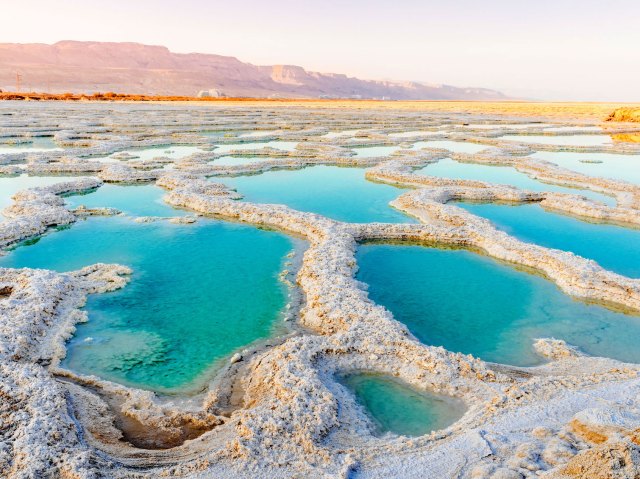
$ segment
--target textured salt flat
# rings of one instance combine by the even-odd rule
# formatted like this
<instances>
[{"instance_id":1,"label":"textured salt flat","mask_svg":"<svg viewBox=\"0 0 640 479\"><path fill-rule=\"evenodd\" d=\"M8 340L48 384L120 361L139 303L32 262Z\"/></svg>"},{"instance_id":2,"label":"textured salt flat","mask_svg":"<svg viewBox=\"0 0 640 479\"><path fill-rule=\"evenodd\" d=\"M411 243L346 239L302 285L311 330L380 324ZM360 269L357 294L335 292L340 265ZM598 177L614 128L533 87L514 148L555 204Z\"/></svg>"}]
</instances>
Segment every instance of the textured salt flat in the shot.
<instances>
[{"instance_id":1,"label":"textured salt flat","mask_svg":"<svg viewBox=\"0 0 640 479\"><path fill-rule=\"evenodd\" d=\"M638 365L589 356L562 341L541 338L532 345L547 362L538 367L520 368L494 363L420 343L389 311L371 301L362 284L355 280L357 244L367 241L426 243L465 248L545 276L568 296L631 312L640 312L640 281L607 270L584 257L522 241L449 202L456 200L539 204L542 208L586 221L611 222L630 229L640 225L640 188L617 179L593 177L529 156L537 150L639 155L640 145L621 142L586 147L501 141L502 134L544 133L532 118L502 117L494 123L529 123L527 128L455 128L456 124L485 125L495 120L487 113L383 108L334 109L315 106L221 105L216 106L5 104L0 126L0 141L27 137L35 126L64 150L0 154L0 173L9 177L27 173L34 176L71 175L78 178L16 192L0 226L0 243L4 248L52 231L53 226L70 225L89 215L117 215L116 209L71 207L62 196L102 188L104 183L156 185L166 190L165 204L191 212L274 229L306 239L309 245L297 270L296 285L303 301L293 320L296 332L255 348L241 348L199 394L168 397L61 368L66 343L78 323L91 319L82 308L88 295L126 288L131 270L123 265L95 264L67 273L30 269L0 268L0 371L4 428L0 434L0 473L7 477L412 477L636 477L640 475ZM403 187L390 205L419 221L411 223L347 223L284 205L252 203L225 185L226 177L305 167L314 165L359 166L368 180ZM379 436L350 394L336 384L335 375L360 371L391 375L418 390L451 395L466 403L466 414L448 428L421 437ZM612 198L616 204L602 204L576 194L525 190L489 182L426 176L415 171L446 157L469 163L508 166L540 182L596 192ZM116 154L167 145L195 146L200 150L180 158L137 158ZM413 148L418 141L467 142L478 146L470 153L447 150L445 146ZM267 160L216 166L215 158L246 155L250 143L262 144L249 153ZM575 134L599 134L590 123L553 119L555 127L576 126ZM357 147L393 147L388 156L362 157L355 153ZM270 134L238 137L256 126ZM193 216L178 213L168 221L190 222ZM611 127L613 134L634 131L630 126ZM297 145L292 149L273 148L274 141ZM224 136L205 136L199 132L223 130ZM105 163L92 159L115 155L117 161ZM392 134L419 131L425 134L407 137ZM326 135L331 132L354 131L353 135Z\"/></svg>"}]
</instances>

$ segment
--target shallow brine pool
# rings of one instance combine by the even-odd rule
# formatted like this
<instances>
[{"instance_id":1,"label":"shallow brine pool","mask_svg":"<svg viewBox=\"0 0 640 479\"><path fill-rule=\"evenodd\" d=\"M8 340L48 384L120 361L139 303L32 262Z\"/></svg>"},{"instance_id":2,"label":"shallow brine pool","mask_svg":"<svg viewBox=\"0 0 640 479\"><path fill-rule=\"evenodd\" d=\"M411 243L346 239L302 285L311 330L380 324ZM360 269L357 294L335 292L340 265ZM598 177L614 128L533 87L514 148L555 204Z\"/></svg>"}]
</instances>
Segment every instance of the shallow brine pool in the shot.
<instances>
[{"instance_id":1,"label":"shallow brine pool","mask_svg":"<svg viewBox=\"0 0 640 479\"><path fill-rule=\"evenodd\" d=\"M462 207L474 214L489 219L500 229L524 241L571 252L597 262L604 268L629 277L640 278L640 230L615 225L585 222L569 216L546 211L538 204L511 205L480 203L457 203Z\"/></svg>"},{"instance_id":2,"label":"shallow brine pool","mask_svg":"<svg viewBox=\"0 0 640 479\"><path fill-rule=\"evenodd\" d=\"M23 174L18 176L4 177L0 177L0 210L12 204L13 200L11 199L14 194L22 190L38 187L45 186L68 181L78 180L80 177L58 176L52 176L44 177L30 176Z\"/></svg>"},{"instance_id":3,"label":"shallow brine pool","mask_svg":"<svg viewBox=\"0 0 640 479\"><path fill-rule=\"evenodd\" d=\"M30 143L0 143L0 155L14 153L31 153L53 151L59 151L64 150L54 142L52 137L32 137Z\"/></svg>"},{"instance_id":4,"label":"shallow brine pool","mask_svg":"<svg viewBox=\"0 0 640 479\"><path fill-rule=\"evenodd\" d=\"M339 382L348 388L355 396L358 403L363 407L375 426L376 432L380 434L388 432L408 436L419 436L448 427L462 417L466 408L461 401L450 397L417 390L396 379L382 375L361 373L338 377Z\"/></svg>"},{"instance_id":5,"label":"shallow brine pool","mask_svg":"<svg viewBox=\"0 0 640 479\"><path fill-rule=\"evenodd\" d=\"M473 355L489 361L522 366L539 364L543 360L536 355L532 346L536 339L553 337L564 340L590 354L636 362L640 361L640 350L637 346L637 339L640 335L640 317L614 312L597 305L591 305L575 300L564 294L551 282L539 276L527 273L491 259L465 250L447 250L416 245L364 244L356 251L359 268L357 279L369 285L369 295L372 300L388 308L397 320L405 324L414 335L425 344L442 346L449 350Z\"/></svg>"},{"instance_id":6,"label":"shallow brine pool","mask_svg":"<svg viewBox=\"0 0 640 479\"><path fill-rule=\"evenodd\" d=\"M497 184L510 185L523 189L537 192L548 191L582 195L594 200L599 201L614 207L617 201L612 197L587 190L580 190L546 183L533 179L511 167L464 163L457 162L451 159L445 158L416 171L417 174L446 178L481 181Z\"/></svg>"},{"instance_id":7,"label":"shallow brine pool","mask_svg":"<svg viewBox=\"0 0 640 479\"><path fill-rule=\"evenodd\" d=\"M101 187L86 194L76 194L66 197L66 203L72 208L82 205L88 208L108 207L115 208L128 215L135 216L158 216L163 217L182 216L188 213L184 210L175 209L163 201L163 197L167 194L167 191L155 185L126 185L104 184Z\"/></svg>"},{"instance_id":8,"label":"shallow brine pool","mask_svg":"<svg viewBox=\"0 0 640 479\"><path fill-rule=\"evenodd\" d=\"M388 156L392 154L400 148L396 146L374 146L372 147L354 147L353 150L355 154L355 157L364 158L376 158Z\"/></svg>"},{"instance_id":9,"label":"shallow brine pool","mask_svg":"<svg viewBox=\"0 0 640 479\"><path fill-rule=\"evenodd\" d=\"M388 185L375 183L365 180L364 169L329 166L316 166L298 170L287 170L271 171L256 175L213 178L214 181L221 181L245 196L243 200L256 203L270 203L283 204L300 211L317 213L340 221L351 222L387 222L396 223L416 221L388 205L404 191Z\"/></svg>"},{"instance_id":10,"label":"shallow brine pool","mask_svg":"<svg viewBox=\"0 0 640 479\"><path fill-rule=\"evenodd\" d=\"M555 163L560 166L586 175L617 180L624 181L640 185L640 155L630 155L599 153L550 152L535 152L531 157L540 159Z\"/></svg>"},{"instance_id":11,"label":"shallow brine pool","mask_svg":"<svg viewBox=\"0 0 640 479\"><path fill-rule=\"evenodd\" d=\"M120 155L128 154L136 158L131 158L132 160L143 161L151 160L162 157L173 159L178 159L186 157L192 154L205 151L204 149L198 146L178 145L164 145L146 148L138 148L119 151L110 155L101 157L94 157L88 158L88 161L93 161L114 162L123 161L116 158Z\"/></svg>"},{"instance_id":12,"label":"shallow brine pool","mask_svg":"<svg viewBox=\"0 0 640 479\"><path fill-rule=\"evenodd\" d=\"M432 141L426 141L416 142L413 147L413 149L418 150L424 148L436 148L445 149L455 153L463 153L474 154L491 147L487 145L469 142L442 140L436 140Z\"/></svg>"},{"instance_id":13,"label":"shallow brine pool","mask_svg":"<svg viewBox=\"0 0 640 479\"><path fill-rule=\"evenodd\" d=\"M274 160L275 158L263 156L223 156L216 159L209 163L215 166L230 166L247 165L253 163Z\"/></svg>"},{"instance_id":14,"label":"shallow brine pool","mask_svg":"<svg viewBox=\"0 0 640 479\"><path fill-rule=\"evenodd\" d=\"M217 145L214 151L219 154L226 154L233 150L253 150L265 148L267 147L290 152L295 150L298 143L294 142L275 140L277 141L261 142L240 143L232 144L225 144Z\"/></svg>"}]
</instances>

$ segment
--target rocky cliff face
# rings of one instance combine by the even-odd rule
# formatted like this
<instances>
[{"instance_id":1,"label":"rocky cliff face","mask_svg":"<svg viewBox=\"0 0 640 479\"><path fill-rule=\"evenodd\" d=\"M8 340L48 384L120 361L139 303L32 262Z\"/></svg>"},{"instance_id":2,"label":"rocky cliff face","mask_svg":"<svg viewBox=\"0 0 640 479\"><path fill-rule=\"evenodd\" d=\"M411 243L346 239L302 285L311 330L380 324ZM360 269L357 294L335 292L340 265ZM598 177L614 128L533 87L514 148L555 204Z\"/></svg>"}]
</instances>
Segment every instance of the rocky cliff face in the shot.
<instances>
[{"instance_id":1,"label":"rocky cliff face","mask_svg":"<svg viewBox=\"0 0 640 479\"><path fill-rule=\"evenodd\" d=\"M412 82L367 81L338 74L325 74L307 71L301 67L288 65L260 66L244 63L233 57L199 53L181 54L170 52L166 47L145 45L134 43L114 43L63 41L52 45L40 44L0 44L0 89L15 90L16 72L22 74L22 91L73 92L100 92L113 91L139 94L194 95L200 90L217 89L228 96L279 97L349 97L403 99L407 100L434 99L491 100L506 99L500 92L477 88L459 88L443 85L428 85Z\"/></svg>"}]
</instances>

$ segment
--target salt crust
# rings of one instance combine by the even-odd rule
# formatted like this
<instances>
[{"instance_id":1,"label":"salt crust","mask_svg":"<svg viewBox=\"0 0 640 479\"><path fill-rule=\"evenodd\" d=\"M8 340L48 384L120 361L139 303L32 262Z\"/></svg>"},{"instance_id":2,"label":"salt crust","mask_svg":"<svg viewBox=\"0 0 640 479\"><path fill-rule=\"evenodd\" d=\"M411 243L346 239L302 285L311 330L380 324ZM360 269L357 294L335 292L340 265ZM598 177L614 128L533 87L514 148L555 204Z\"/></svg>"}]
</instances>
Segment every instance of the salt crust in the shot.
<instances>
[{"instance_id":1,"label":"salt crust","mask_svg":"<svg viewBox=\"0 0 640 479\"><path fill-rule=\"evenodd\" d=\"M97 172L101 179L90 178L19 192L3 214L8 218L0 224L0 243L3 247L45 232L51 226L74 223L80 212L67 210L60 195L99 187L102 182L153 182L168 190L167 203L203 214L279 229L306 238L309 244L296 280L306 299L298 319L301 332L232 364L231 383L213 381L205 392L193 399L169 398L61 369L59 364L76 324L88 319L82 308L88 295L125 287L130 270L124 266L96 264L68 274L29 269L0 269L0 419L0 475L8 477L203 477L395 477L469 477L482 478L555 477L638 477L640 460L638 441L640 422L638 365L587 356L563 341L539 338L534 347L551 362L530 369L495 364L419 343L391 313L368 299L365 286L354 279L356 245L363 241L412 241L466 248L539 271L573 297L640 310L640 282L606 271L595 263L572 254L524 243L499 231L488 222L448 203L453 200L539 202L543 207L586 219L638 224L638 190L632 185L582 176L547 163L519 158L531 145L508 145L480 130L473 140L496 148L477 155L456 155L442 150L402 151L388 158L357 159L344 152L355 143L395 143L381 131L339 141L323 147L321 136L292 155L265 149L257 153L280 158L236 167L219 167L207 152L176 161L175 169L136 167L130 164L81 165L83 160L30 161L28 172ZM297 168L313 164L371 165L367 178L414 188L393 201L391 205L421 220L421 224L348 224L278 205L259 205L238 201L240 195L203 177L265 171L274 168ZM447 429L417 438L373 435L372 425L347 391L332 379L336 373L365 370L396 376L417 388L460 397L469 407L463 418ZM414 174L413 169L443 157L512 166L542 181L590 189L616 197L619 206L612 208L575 195L527 192L501 185L437 179ZM179 438L186 428L209 431L170 449L139 449L124 441L117 419L125 417L161 438ZM242 392L240 401L230 413L220 406L229 399L229 383ZM30 155L13 154L2 158L11 175ZM93 147L106 153L132 145L125 140ZM55 133L60 144L73 144L77 135L71 130ZM615 145L587 150L632 152L633 147ZM286 139L310 135L293 131Z\"/></svg>"}]
</instances>

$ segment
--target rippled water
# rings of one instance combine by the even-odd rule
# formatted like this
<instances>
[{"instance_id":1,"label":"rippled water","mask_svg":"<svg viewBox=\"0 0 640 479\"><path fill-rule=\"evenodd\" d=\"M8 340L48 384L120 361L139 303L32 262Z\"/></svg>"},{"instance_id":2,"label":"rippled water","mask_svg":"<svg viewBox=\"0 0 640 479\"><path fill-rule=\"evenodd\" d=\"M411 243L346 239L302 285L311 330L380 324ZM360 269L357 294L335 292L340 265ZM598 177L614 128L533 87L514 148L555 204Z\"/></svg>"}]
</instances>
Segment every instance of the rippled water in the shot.
<instances>
[{"instance_id":1,"label":"rippled water","mask_svg":"<svg viewBox=\"0 0 640 479\"><path fill-rule=\"evenodd\" d=\"M438 430L446 428L462 417L465 411L465 407L461 401L448 397L416 390L401 382L386 376L370 374L354 374L339 378L339 381L355 394L357 400L372 419L376 427L378 433L390 432L401 435L412 436L419 436Z\"/></svg>"},{"instance_id":2,"label":"rippled water","mask_svg":"<svg viewBox=\"0 0 640 479\"><path fill-rule=\"evenodd\" d=\"M640 317L617 313L596 305L590 305L574 300L561 292L554 284L541 277L523 272L489 258L462 250L445 250L420 246L373 244L360 246L357 255L359 266L358 279L369 285L369 295L372 300L388 308L397 320L405 324L414 335L425 344L443 346L449 350L474 355L485 360L522 366L538 364L543 360L535 354L532 345L536 338L549 337L563 339L590 354L636 362L640 361L640 350L637 346L637 339L640 335Z\"/></svg>"},{"instance_id":3,"label":"rippled water","mask_svg":"<svg viewBox=\"0 0 640 479\"><path fill-rule=\"evenodd\" d=\"M273 203L284 204L301 211L318 213L340 221L353 222L414 222L416 221L391 207L387 204L401 194L403 190L387 185L370 182L364 178L364 168L345 168L329 166L315 166L298 170L284 170L267 172L257 175L241 176L229 178L213 178L214 181L220 181L234 188L245 196L244 200L259 203Z\"/></svg>"}]
</instances>

